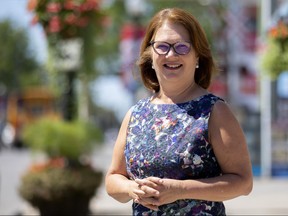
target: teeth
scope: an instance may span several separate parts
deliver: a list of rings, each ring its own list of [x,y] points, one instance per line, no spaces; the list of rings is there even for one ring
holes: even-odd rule
[[[166,65],[171,68],[175,68],[180,67],[180,65]]]

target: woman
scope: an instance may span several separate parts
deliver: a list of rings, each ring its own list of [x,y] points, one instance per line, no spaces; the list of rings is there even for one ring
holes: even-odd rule
[[[248,195],[252,189],[253,179],[250,160],[245,138],[239,124],[226,103],[220,98],[208,92],[211,76],[216,69],[206,37],[203,30],[195,18],[190,14],[181,9],[172,8],[162,10],[155,15],[148,26],[141,48],[138,64],[144,85],[153,92],[153,96],[141,100],[128,111],[123,121],[116,141],[111,165],[106,176],[106,188],[109,195],[121,202],[127,202],[133,198],[133,215],[225,215],[224,201],[243,195]]]

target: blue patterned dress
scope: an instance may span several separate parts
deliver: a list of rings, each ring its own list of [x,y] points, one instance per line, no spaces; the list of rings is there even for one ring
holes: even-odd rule
[[[142,99],[137,104],[132,107],[132,113],[127,132],[127,141],[125,151],[125,156],[128,174],[131,179],[142,178],[153,176],[162,178],[181,179],[179,180],[208,178],[221,175],[221,169],[214,154],[212,147],[208,140],[208,122],[212,108],[215,102],[222,99],[211,94],[207,94],[188,102],[177,104],[154,104],[150,103],[151,98]],[[158,211],[151,210],[137,203],[133,203],[133,215],[141,216],[148,215],[154,216],[165,215],[225,215],[225,208],[222,202],[217,202],[201,200],[186,199],[184,200],[178,200],[172,203],[160,206]]]

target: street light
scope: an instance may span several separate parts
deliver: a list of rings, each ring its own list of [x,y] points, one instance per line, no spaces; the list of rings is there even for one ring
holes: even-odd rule
[[[69,121],[73,120],[75,116],[77,104],[76,103],[74,83],[77,74],[77,70],[80,68],[81,62],[81,57],[83,41],[77,37],[72,39],[68,39],[60,41],[57,45],[57,50],[55,58],[55,67],[60,71],[65,74],[66,82],[65,89],[64,89],[62,101],[63,115],[64,120]]]

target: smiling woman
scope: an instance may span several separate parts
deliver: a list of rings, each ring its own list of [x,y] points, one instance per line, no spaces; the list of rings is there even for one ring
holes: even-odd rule
[[[248,195],[252,189],[252,171],[246,141],[243,132],[228,105],[223,99],[208,92],[212,73],[217,70],[204,31],[194,16],[181,9],[175,8],[168,8],[160,11],[151,19],[142,42],[138,63],[143,84],[153,95],[140,100],[130,108],[122,122],[115,145],[111,164],[106,176],[106,188],[109,195],[121,202],[127,202],[132,199],[132,205],[133,215],[225,215],[224,201],[243,195]]]

